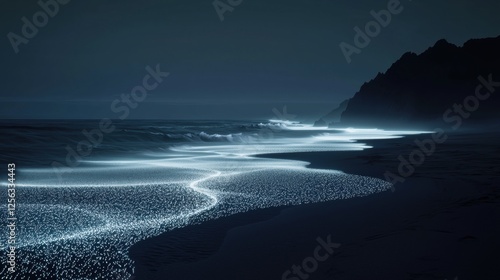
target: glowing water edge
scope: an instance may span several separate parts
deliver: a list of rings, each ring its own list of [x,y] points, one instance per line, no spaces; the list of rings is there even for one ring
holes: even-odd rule
[[[88,157],[71,173],[65,173],[60,182],[51,167],[39,168],[17,168],[17,199],[18,237],[17,252],[18,272],[8,275],[5,265],[1,275],[1,279],[127,279],[133,272],[133,262],[127,257],[128,250],[134,243],[172,229],[254,209],[285,205],[293,205],[364,196],[390,189],[390,184],[382,180],[334,171],[305,168],[308,162],[253,157],[258,154],[290,152],[355,150],[370,148],[357,140],[394,138],[402,135],[420,133],[408,131],[386,131],[374,129],[339,129],[317,128],[300,124],[271,122],[257,125],[256,129],[269,125],[278,127],[280,132],[264,137],[253,132],[228,135],[199,133],[196,137],[208,139],[165,144],[162,152],[144,151],[125,158],[111,157]],[[6,205],[2,203],[2,212],[6,214]],[[213,137],[225,141],[208,141]]]

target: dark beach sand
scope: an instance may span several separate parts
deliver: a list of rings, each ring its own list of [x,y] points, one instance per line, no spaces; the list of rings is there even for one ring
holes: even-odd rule
[[[282,279],[442,279],[467,279],[500,280],[500,133],[451,134],[448,141],[438,145],[434,154],[428,157],[404,183],[395,185],[395,190],[353,199],[271,209],[257,210],[175,230],[141,242],[132,247],[129,254],[135,262],[135,279],[183,279],[251,280]],[[426,139],[429,135],[419,135],[399,139],[368,141],[374,148],[359,152],[300,153],[264,155],[268,157],[295,159],[311,162],[310,168],[336,169],[348,173],[381,178],[386,170],[396,173],[399,162],[398,155],[408,156],[415,147],[414,139]],[[318,263],[317,269],[302,278],[292,275],[282,278],[283,273],[295,264],[299,265],[308,257],[312,257],[318,244],[317,238],[327,239],[330,234],[332,242],[341,244],[327,260]]]

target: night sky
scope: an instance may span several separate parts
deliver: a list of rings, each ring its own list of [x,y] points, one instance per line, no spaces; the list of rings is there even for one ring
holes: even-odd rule
[[[72,0],[65,4],[59,4],[59,10],[27,43],[18,45],[19,53],[15,53],[8,36],[9,31],[22,36],[22,16],[32,21],[33,15],[42,9],[35,1],[2,1],[0,11],[2,20],[1,31],[3,38],[0,45],[1,61],[1,75],[0,118],[89,118],[118,117],[110,108],[113,101],[142,83],[148,65],[154,68],[158,63],[162,71],[171,73],[130,114],[129,118],[182,119],[263,119],[273,117],[272,109],[287,106],[289,113],[296,114],[301,121],[314,119],[326,113],[343,100],[353,95],[365,81],[384,71],[405,52],[410,51],[420,53],[442,38],[459,45],[471,38],[495,37],[500,35],[500,0],[481,1],[463,0],[446,1],[424,0],[401,0],[402,12],[392,16],[391,22],[358,54],[353,55],[349,65],[339,47],[341,41],[354,45],[354,26],[364,27],[373,18],[369,11],[386,9],[389,1],[359,0],[245,0],[232,11],[224,13],[224,21],[220,20],[211,0],[148,0],[140,1]]]

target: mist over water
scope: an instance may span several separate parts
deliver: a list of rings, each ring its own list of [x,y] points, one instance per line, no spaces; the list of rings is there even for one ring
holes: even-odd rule
[[[309,169],[308,162],[254,157],[259,154],[293,152],[358,150],[369,148],[361,140],[393,138],[420,132],[402,131],[386,131],[374,129],[339,129],[317,128],[299,123],[274,121],[256,122],[130,121],[118,124],[114,133],[104,135],[104,142],[59,180],[50,164],[54,161],[65,162],[67,144],[75,148],[78,141],[85,140],[81,129],[93,129],[97,121],[56,121],[41,123],[19,122],[1,123],[0,132],[2,136],[1,148],[8,152],[2,155],[2,162],[16,162],[18,233],[18,251],[22,264],[20,272],[6,276],[15,279],[32,276],[48,279],[58,277],[62,278],[125,279],[133,272],[133,264],[127,255],[129,248],[136,242],[172,229],[254,209],[359,197],[387,190],[391,184],[381,180],[330,170]],[[6,200],[2,199],[2,213],[6,213]]]

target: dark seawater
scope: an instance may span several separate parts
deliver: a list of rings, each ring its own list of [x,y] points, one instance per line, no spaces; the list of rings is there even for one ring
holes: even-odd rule
[[[111,124],[116,127],[112,133],[103,133],[102,143],[92,149],[92,157],[110,155],[121,156],[145,151],[156,152],[166,152],[170,147],[184,143],[192,144],[208,142],[233,143],[249,143],[253,141],[284,137],[297,137],[307,134],[300,131],[286,130],[287,125],[282,122],[257,121],[253,122],[243,121],[173,121],[151,120],[130,120],[126,121],[115,121]],[[49,165],[54,161],[63,161],[68,152],[67,147],[76,151],[78,142],[89,139],[83,132],[85,130],[91,134],[94,139],[99,139],[99,135],[91,132],[99,129],[100,120],[0,120],[0,148],[2,152],[0,158],[1,162],[19,162],[26,166],[40,166]]]

